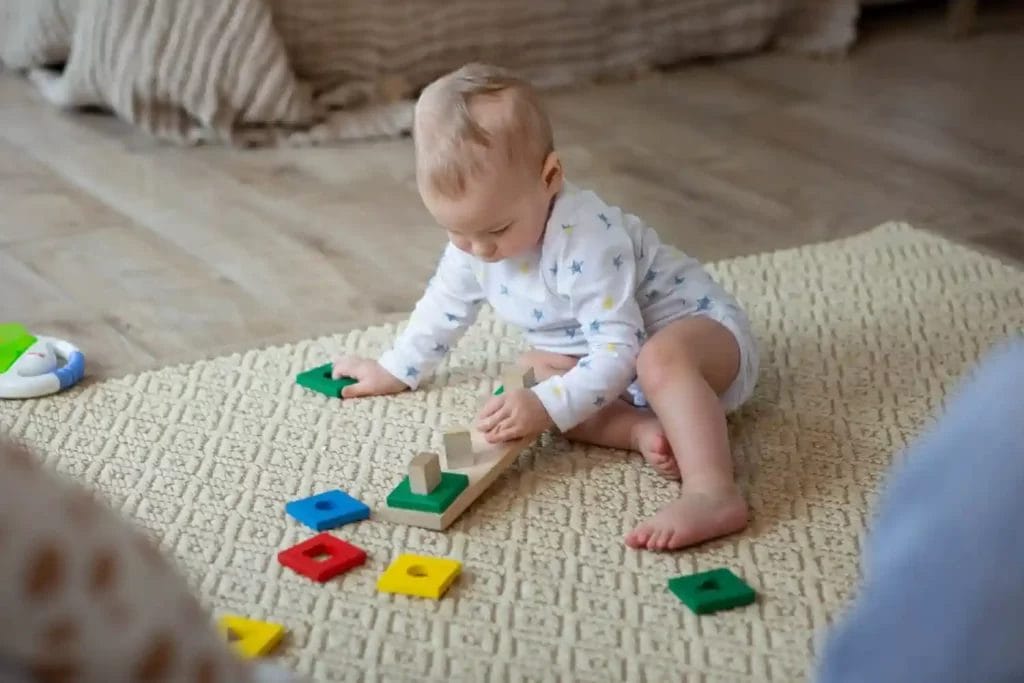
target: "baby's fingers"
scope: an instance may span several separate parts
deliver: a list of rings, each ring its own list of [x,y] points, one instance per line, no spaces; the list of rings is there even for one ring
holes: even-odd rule
[[[356,398],[374,395],[374,393],[370,387],[365,382],[357,382],[357,383],[346,386],[341,390],[341,397],[344,399]]]
[[[490,443],[499,443],[513,440],[522,436],[518,428],[511,419],[506,419],[495,426],[493,430],[486,434],[486,440]]]
[[[332,372],[332,379],[338,379],[344,376],[353,377],[357,371],[359,360],[346,356],[340,356],[333,359]]]
[[[487,412],[489,404],[485,407],[485,411],[477,421],[477,426],[480,431],[486,433],[492,430],[502,421],[507,418],[507,410],[503,401],[499,401],[490,412]]]
[[[484,404],[481,408],[478,414],[478,422],[493,415],[503,407],[506,402],[504,396],[491,396]]]

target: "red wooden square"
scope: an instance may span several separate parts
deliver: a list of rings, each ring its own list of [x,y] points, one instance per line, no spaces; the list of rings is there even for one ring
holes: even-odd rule
[[[363,563],[367,557],[365,551],[325,532],[278,553],[278,562],[302,575],[319,582],[323,582]],[[325,559],[315,559],[326,554]]]

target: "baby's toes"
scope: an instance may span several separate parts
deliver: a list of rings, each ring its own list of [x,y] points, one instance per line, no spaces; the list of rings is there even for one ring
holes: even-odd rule
[[[654,454],[648,458],[649,464],[658,474],[669,479],[680,479],[680,474],[678,465],[674,457],[660,454]]]
[[[628,533],[625,539],[625,543],[632,548],[640,549],[646,547],[651,536],[652,530],[650,526],[646,523],[642,523]]]
[[[656,536],[647,542],[647,547],[651,550],[667,550],[669,547],[669,542],[672,538],[672,528],[664,528],[662,529],[658,529]]]

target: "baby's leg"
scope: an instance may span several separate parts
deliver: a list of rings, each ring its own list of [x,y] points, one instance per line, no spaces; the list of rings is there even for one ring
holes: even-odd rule
[[[676,549],[739,531],[747,525],[747,505],[733,479],[733,465],[728,440],[725,414],[718,397],[729,388],[739,371],[740,351],[736,339],[727,328],[709,318],[699,317],[676,321],[654,335],[642,348],[638,361],[638,378],[647,399],[664,428],[676,458],[683,479],[681,496],[627,534],[626,543],[633,547],[660,550]]]
[[[679,469],[664,431],[658,419],[652,412],[634,407],[623,400],[616,400],[609,404],[595,415],[565,434],[569,440],[615,449],[638,451],[658,473],[670,479],[679,479]],[[550,352],[532,351],[520,357],[520,364],[524,369],[532,367],[536,378],[540,381],[552,376],[563,374],[574,367],[578,359]]]

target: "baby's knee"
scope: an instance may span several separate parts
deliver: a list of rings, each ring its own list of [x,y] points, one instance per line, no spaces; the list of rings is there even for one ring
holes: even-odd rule
[[[656,339],[649,342],[642,347],[637,359],[637,378],[644,393],[649,396],[658,394],[669,382],[675,382],[688,375],[701,376],[699,359],[686,346],[661,343]]]

